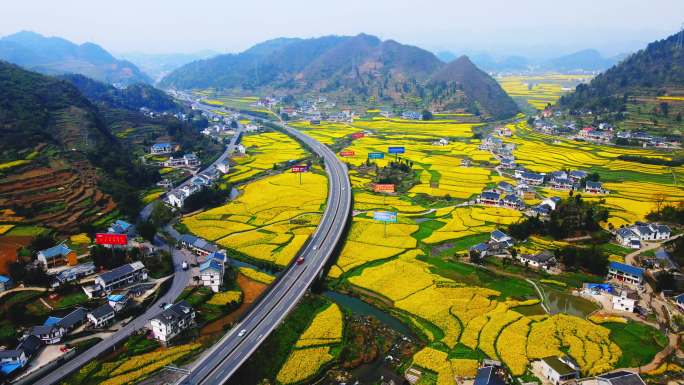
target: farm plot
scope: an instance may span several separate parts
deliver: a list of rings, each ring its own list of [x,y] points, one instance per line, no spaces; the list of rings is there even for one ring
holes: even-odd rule
[[[288,384],[299,383],[312,377],[319,371],[321,367],[335,358],[330,349],[340,344],[342,340],[344,324],[344,317],[338,305],[333,303],[329,305],[318,313],[307,328],[299,337],[294,348],[277,374],[276,379],[280,384]]]
[[[314,230],[320,219],[327,194],[327,177],[315,172],[303,174],[301,186],[297,175],[285,173],[267,177],[242,187],[240,196],[227,204],[183,219],[182,223],[186,225],[191,232],[199,236],[216,242],[225,247],[236,251],[250,258],[266,261],[282,267],[292,259]]]
[[[351,284],[376,293],[391,301],[395,308],[434,326],[440,332],[429,335],[435,348],[421,354],[447,356],[457,345],[483,352],[489,357],[502,360],[517,375],[523,374],[530,359],[556,354],[566,351],[579,362],[583,374],[594,374],[614,368],[622,353],[619,347],[610,340],[610,330],[577,317],[561,315],[550,317],[526,316],[516,311],[516,307],[537,304],[538,300],[502,298],[500,291],[474,286],[435,274],[433,266],[416,257],[420,254],[409,252],[382,264],[365,268],[360,274],[347,278]],[[414,364],[435,372],[440,376],[441,371],[450,372],[450,363],[443,359],[431,360],[441,365],[429,366],[420,354],[416,356]],[[519,341],[515,345],[509,341]]]
[[[246,149],[247,154],[242,157],[237,157],[233,158],[235,165],[231,168],[231,172],[226,175],[222,178],[228,182],[237,183],[246,180],[259,173],[272,169],[275,164],[280,164],[292,160],[298,160],[304,158],[307,154],[303,148],[293,139],[286,135],[278,132],[264,132],[257,134],[244,136],[242,140],[242,144]]]

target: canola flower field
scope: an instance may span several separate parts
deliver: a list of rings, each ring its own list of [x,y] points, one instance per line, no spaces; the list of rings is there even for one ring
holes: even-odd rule
[[[500,175],[494,168],[499,163],[490,153],[479,149],[481,141],[473,136],[481,125],[444,120],[425,122],[375,118],[350,123],[292,124],[320,141],[332,145],[343,139],[350,144],[343,149],[354,154],[339,157],[353,167],[362,166],[371,152],[387,152],[388,146],[403,146],[407,150],[401,157],[412,162],[418,181],[407,192],[400,194],[380,194],[372,192],[373,181],[364,173],[354,170],[350,172],[354,196],[354,215],[347,239],[336,263],[329,272],[329,277],[383,298],[408,319],[428,341],[428,346],[415,356],[413,364],[437,374],[437,384],[451,383],[453,376],[471,376],[476,364],[471,358],[450,358],[455,349],[469,349],[503,361],[515,375],[525,374],[530,360],[566,352],[579,363],[584,376],[611,370],[624,354],[602,324],[620,321],[610,318],[585,319],[563,315],[526,315],[522,307],[539,303],[532,295],[515,298],[493,286],[473,284],[441,272],[430,258],[433,247],[453,244],[459,250],[486,239],[489,233],[522,219],[520,211],[475,205],[471,202],[477,194],[501,181],[514,182],[510,177]],[[318,223],[327,192],[325,177],[316,171],[304,175],[304,184],[300,186],[297,178],[288,173],[268,177],[241,187],[241,195],[227,205],[185,218],[183,222],[192,232],[252,258],[282,266],[288,263]],[[518,163],[536,172],[576,169],[599,173],[609,194],[593,196],[585,195],[585,199],[603,200],[610,211],[609,223],[615,226],[641,220],[654,208],[653,195],[664,191],[668,201],[675,202],[684,198],[684,191],[677,184],[684,169],[634,163],[617,159],[620,154],[666,157],[655,151],[636,149],[628,150],[555,138],[534,132],[524,122],[508,125],[514,135],[503,140],[515,145],[514,153]],[[285,384],[300,382],[314,375],[335,356],[332,348],[341,342],[341,313],[331,306],[319,314],[299,340],[277,376],[277,382]],[[248,147],[249,161],[244,159],[244,170],[264,170],[274,163],[279,146],[266,144],[259,146],[262,134],[250,136],[255,144]],[[532,238],[523,247],[527,253],[562,246],[563,242]],[[386,225],[372,219],[372,211],[393,211],[398,213],[398,222]],[[568,194],[543,188],[535,199]],[[374,161],[380,167],[387,165],[393,155]],[[363,137],[351,140],[351,134],[364,132]],[[460,165],[464,158],[473,162],[469,167]],[[447,143],[437,143],[442,137]]]
[[[510,178],[498,175],[493,167],[498,163],[489,153],[478,149],[480,141],[472,137],[474,124],[434,123],[375,119],[342,125],[321,125],[302,127],[310,134],[330,138],[345,138],[356,132],[364,132],[364,137],[353,140],[345,149],[355,154],[339,158],[353,166],[363,165],[369,152],[387,152],[387,146],[404,146],[407,152],[400,157],[412,161],[420,182],[403,194],[380,194],[372,192],[372,180],[353,169],[349,174],[354,191],[354,216],[347,240],[335,266],[329,272],[330,279],[342,281],[383,298],[413,323],[429,341],[428,347],[414,356],[414,364],[437,374],[437,383],[453,383],[454,375],[472,375],[474,364],[466,359],[449,359],[451,352],[461,346],[505,362],[515,376],[525,374],[531,360],[567,352],[579,362],[583,376],[601,373],[613,369],[623,353],[602,323],[619,321],[610,318],[586,320],[575,316],[526,316],[520,307],[539,303],[536,299],[514,299],[494,289],[477,286],[438,274],[428,258],[431,246],[463,242],[468,239],[487,239],[490,232],[521,220],[522,215],[519,211],[479,205],[462,205],[486,188],[502,181],[514,182]],[[552,138],[533,132],[524,122],[509,126],[514,136],[503,140],[515,144],[516,161],[534,171],[548,172],[566,169],[577,169],[599,173],[609,194],[595,196],[584,194],[586,200],[604,200],[610,211],[609,223],[616,226],[640,220],[655,207],[651,196],[657,192],[665,192],[669,201],[675,202],[684,198],[684,191],[675,183],[681,170],[627,162],[617,159],[623,149]],[[533,237],[523,246],[526,253],[564,246],[564,242]],[[386,225],[372,220],[372,211],[397,211],[398,222]],[[563,196],[568,194],[544,188],[539,190],[540,197]],[[633,149],[630,154],[644,156],[664,156],[656,151]],[[448,195],[454,200],[450,205],[439,199],[437,205],[428,203]],[[386,155],[375,163],[381,167],[394,158]],[[473,166],[461,167],[463,157],[472,160]],[[441,138],[447,138],[450,143],[441,146],[434,143]]]
[[[332,303],[318,313],[307,328],[300,336],[293,349],[275,378],[279,384],[288,384],[299,383],[312,377],[326,364],[335,358],[331,351],[332,347],[339,345],[342,341],[344,325],[344,315],[337,304]]]
[[[541,75],[510,75],[498,76],[496,79],[502,87],[512,98],[521,100],[538,110],[542,110],[549,104],[553,104],[565,93],[569,92],[574,89],[576,85],[591,80],[592,76],[581,74],[574,75],[570,74],[545,74]]]
[[[263,132],[263,133],[244,135],[241,144],[246,148],[246,154],[241,157],[233,157],[232,159],[235,164],[231,169],[230,173],[223,176],[223,180],[232,183],[239,183],[247,180],[262,172],[272,169],[273,165],[304,158],[306,154],[305,150],[293,139],[286,135],[278,132]]]
[[[241,195],[224,205],[195,215],[183,218],[182,222],[192,233],[252,258],[283,266],[289,263],[315,229],[319,221],[327,195],[327,178],[316,172],[309,172],[302,175],[302,185],[298,175],[286,172],[281,174],[272,175],[240,187]]]

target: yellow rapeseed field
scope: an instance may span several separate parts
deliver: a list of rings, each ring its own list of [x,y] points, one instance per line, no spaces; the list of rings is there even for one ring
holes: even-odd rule
[[[329,346],[317,347],[293,350],[285,363],[276,376],[277,383],[286,384],[291,384],[303,381],[315,375],[322,366],[334,358],[329,352]]]
[[[334,303],[316,315],[309,327],[301,334],[296,344],[296,348],[320,345],[328,345],[341,342],[343,330],[343,315],[338,305]]]

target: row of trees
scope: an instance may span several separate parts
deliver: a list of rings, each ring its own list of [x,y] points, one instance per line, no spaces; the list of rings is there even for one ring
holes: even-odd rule
[[[547,235],[557,239],[562,239],[577,235],[595,232],[601,229],[599,222],[608,220],[608,210],[600,205],[588,202],[583,200],[581,194],[577,194],[562,201],[557,205],[556,209],[551,212],[547,220],[543,220],[538,217],[532,217],[515,224],[511,224],[508,229],[510,235],[517,239],[523,240],[527,238],[531,235]]]

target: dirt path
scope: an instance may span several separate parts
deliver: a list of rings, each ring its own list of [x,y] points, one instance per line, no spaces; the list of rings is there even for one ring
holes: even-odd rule
[[[42,287],[18,287],[6,291],[0,292],[0,298],[11,293],[13,293],[23,291],[46,291],[46,289]]]

